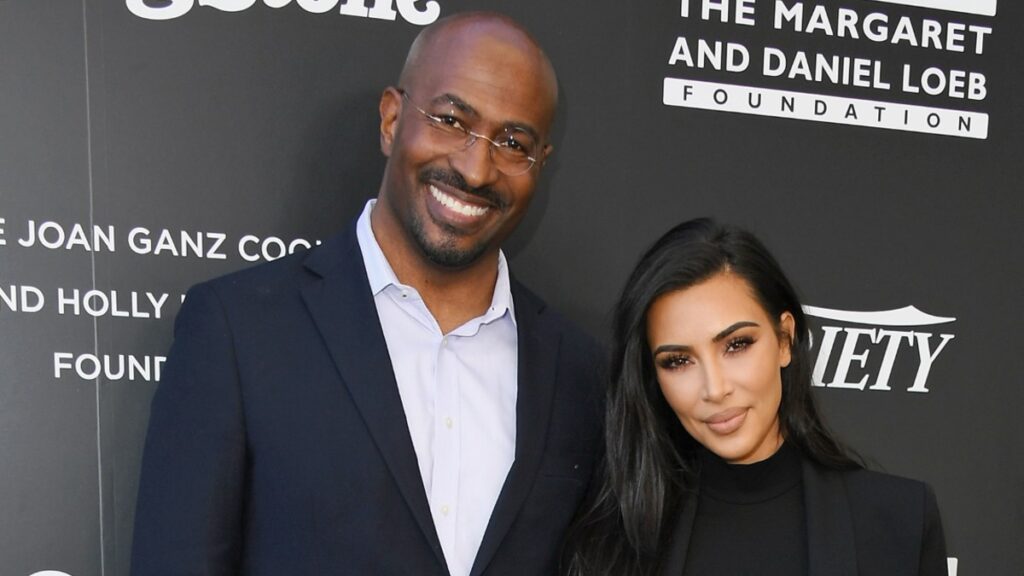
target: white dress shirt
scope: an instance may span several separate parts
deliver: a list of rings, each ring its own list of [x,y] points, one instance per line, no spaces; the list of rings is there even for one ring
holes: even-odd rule
[[[433,520],[451,576],[468,576],[495,504],[514,459],[516,428],[517,374],[517,333],[507,265],[504,254],[499,252],[498,273],[491,304],[485,313],[444,335],[415,288],[400,283],[382,251],[371,228],[370,216],[376,201],[369,200],[357,223],[357,237],[398,387]]]

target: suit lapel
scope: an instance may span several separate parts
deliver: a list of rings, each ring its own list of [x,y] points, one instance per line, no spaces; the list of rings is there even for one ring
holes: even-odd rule
[[[499,496],[473,565],[471,576],[478,576],[484,572],[511,526],[532,487],[541,463],[555,388],[560,333],[545,322],[542,303],[513,280],[512,289],[516,318],[518,339],[516,425],[515,459]]]
[[[803,487],[806,518],[809,576],[857,576],[856,551],[851,513],[845,487],[840,473],[819,468],[805,459],[803,463]]]
[[[683,499],[677,521],[673,529],[669,543],[657,574],[665,576],[677,576],[682,574],[685,566],[690,536],[693,529],[699,493],[699,488],[695,488]]]
[[[308,257],[304,265],[319,277],[302,287],[303,298],[326,344],[351,397],[357,407],[402,495],[442,566],[447,566],[433,522],[386,344],[376,311],[353,226],[341,235],[335,237]]]

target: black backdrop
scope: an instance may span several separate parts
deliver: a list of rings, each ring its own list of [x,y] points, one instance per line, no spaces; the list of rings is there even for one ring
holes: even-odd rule
[[[507,248],[516,274],[596,335],[607,338],[608,310],[637,254],[671,224],[702,214],[746,225],[765,238],[799,286],[815,320],[814,339],[822,354],[819,395],[837,431],[882,469],[929,480],[938,493],[955,574],[1024,574],[1024,441],[1016,417],[1023,396],[1024,361],[1014,342],[1021,316],[1022,121],[1023,6],[1014,1],[733,0],[725,23],[713,1],[393,1],[393,19],[349,15],[354,1],[253,2],[244,0],[0,0],[0,478],[0,573],[25,576],[52,569],[74,576],[127,574],[139,459],[152,395],[182,293],[194,282],[276,256],[294,240],[322,240],[346,224],[376,191],[383,162],[378,147],[376,108],[380,89],[394,80],[409,42],[432,14],[484,8],[508,12],[536,33],[559,70],[562,91],[553,157],[526,221]],[[816,54],[868,70],[864,86],[813,78]],[[749,54],[744,71],[718,70],[700,58],[700,41]],[[787,55],[783,73],[763,69],[766,47]],[[928,82],[948,84],[940,95],[913,91],[929,68]],[[857,18],[857,38],[839,34],[840,16]],[[941,47],[921,45],[925,28],[941,29]],[[809,57],[809,73],[791,69],[799,51]],[[370,16],[386,15],[388,2],[369,0]],[[715,99],[762,115],[725,112]],[[919,312],[883,313],[910,305]]]

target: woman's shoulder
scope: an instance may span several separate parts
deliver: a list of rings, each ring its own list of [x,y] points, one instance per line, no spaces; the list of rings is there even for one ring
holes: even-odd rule
[[[860,469],[842,472],[852,519],[859,533],[874,532],[877,536],[883,534],[899,534],[912,540],[943,542],[940,516],[936,497],[930,485],[923,481],[871,470]]]
[[[872,470],[860,469],[843,472],[843,480],[854,512],[869,513],[887,518],[891,521],[901,518],[913,524],[934,522],[938,515],[938,508],[935,494],[931,486],[924,481]]]
[[[930,486],[923,481],[887,473],[866,469],[854,469],[840,472],[851,496],[859,496],[870,499],[897,499],[901,500],[912,497],[925,498],[931,491]]]
[[[820,483],[838,488],[842,486],[856,545],[859,572],[870,574],[913,574],[931,576],[946,575],[946,556],[943,530],[936,498],[932,489],[926,482],[882,472],[863,469],[827,471],[818,468],[818,473],[833,478]]]
[[[825,471],[816,466],[818,475],[825,474],[840,479],[853,521],[860,526],[887,527],[897,532],[917,533],[939,523],[938,507],[935,495],[930,485],[922,481],[892,474],[865,469]]]

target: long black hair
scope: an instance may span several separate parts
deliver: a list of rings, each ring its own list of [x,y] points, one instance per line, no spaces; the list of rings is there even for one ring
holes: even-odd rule
[[[687,434],[666,401],[659,387],[647,340],[646,317],[651,304],[662,295],[687,288],[726,271],[747,281],[760,305],[776,321],[787,310],[795,320],[794,334],[785,335],[791,340],[791,364],[781,369],[782,397],[779,409],[781,433],[806,457],[826,468],[843,469],[862,467],[861,460],[839,442],[825,426],[811,392],[811,369],[807,322],[794,289],[771,254],[757,238],[745,230],[703,218],[682,223],[665,234],[644,254],[628,279],[614,312],[614,337],[608,387],[605,428],[606,455],[593,489],[570,531],[563,563],[569,576],[645,576],[656,571],[676,513],[686,491],[693,486],[693,461],[696,442]]]

